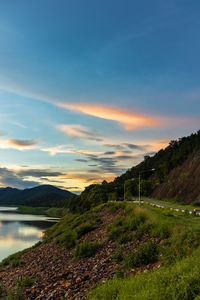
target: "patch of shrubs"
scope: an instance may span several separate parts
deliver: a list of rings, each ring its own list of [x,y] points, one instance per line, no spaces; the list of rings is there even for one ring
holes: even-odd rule
[[[142,244],[135,250],[127,254],[124,259],[124,266],[128,268],[128,269],[141,266],[142,265],[146,265],[150,263],[152,263],[156,261],[158,256],[158,247],[154,242],[150,241],[148,243]]]
[[[124,257],[124,250],[121,246],[120,248],[117,248],[112,257],[114,262],[121,263],[119,262],[123,261]]]
[[[192,230],[188,230],[185,228],[179,228],[175,229],[171,237],[163,242],[163,253],[164,261],[166,264],[170,264],[177,260],[180,260],[185,257],[191,254],[193,250],[199,246],[200,244],[200,236],[199,232],[193,232]]]
[[[82,243],[77,245],[74,252],[74,258],[75,260],[92,256],[95,254],[98,249],[102,247],[102,244],[97,242],[84,242]]]
[[[20,251],[11,255],[4,259],[2,261],[0,264],[0,268],[2,268],[7,265],[9,265],[13,268],[17,267],[22,266],[25,264],[24,260],[22,259],[22,255],[28,250],[23,250],[25,251]]]
[[[125,222],[124,226],[125,230],[131,231],[136,230],[137,230],[137,229],[140,225],[141,224],[145,222],[147,218],[145,214],[143,213],[139,213],[137,214],[128,216]]]
[[[160,223],[162,224],[154,224],[154,226],[151,230],[151,235],[155,237],[159,237],[163,239],[166,239],[170,237],[171,233],[171,231],[168,225],[164,223]]]
[[[77,238],[77,234],[76,232],[72,230],[73,231],[68,231],[61,236],[56,239],[56,243],[68,249],[74,247],[76,243]]]
[[[87,223],[83,224],[77,227],[76,230],[78,237],[79,238],[83,235],[84,235],[89,232],[97,228],[97,225],[90,223]]]
[[[26,289],[31,286],[32,286],[33,283],[36,282],[37,278],[25,277],[21,278],[23,279],[17,281],[16,290],[14,291],[9,290],[7,291],[7,295],[6,299],[9,300],[25,300],[26,298]]]

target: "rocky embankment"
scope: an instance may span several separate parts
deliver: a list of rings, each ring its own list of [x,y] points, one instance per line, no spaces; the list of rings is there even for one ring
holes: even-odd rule
[[[169,174],[166,179],[163,183],[158,185],[151,196],[158,199],[170,199],[174,198],[177,201],[183,202],[187,204],[197,202],[195,203],[200,203],[200,186],[199,182],[200,174],[200,151],[197,151],[189,156],[189,157],[182,165],[178,167],[173,169]]]
[[[112,224],[117,217],[124,215],[124,211],[120,209],[113,213],[112,213],[108,207],[104,207],[100,214],[102,222],[96,229],[83,235],[78,241],[78,243],[82,243],[84,241],[94,241],[103,242],[103,247],[97,250],[94,256],[80,259],[81,260],[74,260],[74,248],[66,249],[56,244],[54,240],[53,240],[48,243],[44,243],[24,254],[22,258],[24,262],[24,265],[19,267],[13,268],[11,266],[7,265],[0,274],[0,279],[4,287],[10,289],[15,289],[17,280],[20,280],[25,277],[30,277],[36,279],[32,286],[26,289],[26,299],[34,300],[43,299],[86,299],[90,290],[94,288],[97,284],[115,276],[119,263],[114,262],[112,257],[116,247],[115,242],[107,239],[107,231],[108,225]],[[140,239],[126,243],[126,252],[135,248],[140,244]],[[137,270],[132,270],[133,273],[158,267],[159,262],[154,264],[148,265]],[[149,239],[145,236],[141,238],[144,241]]]

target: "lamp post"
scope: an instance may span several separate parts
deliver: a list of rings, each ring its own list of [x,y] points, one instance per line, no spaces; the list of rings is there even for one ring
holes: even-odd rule
[[[138,191],[138,195],[139,205],[141,205],[141,174],[145,172],[155,171],[155,168],[151,168],[153,169],[144,170],[139,172],[139,182]]]
[[[126,180],[124,183],[124,202],[125,200],[125,186]],[[133,178],[131,179],[128,180],[134,181],[136,179]]]

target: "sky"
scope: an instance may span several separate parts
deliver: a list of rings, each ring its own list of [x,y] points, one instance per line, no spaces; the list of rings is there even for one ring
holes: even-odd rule
[[[12,186],[22,189],[36,186],[40,184],[51,184],[78,193],[91,183],[101,183],[104,179],[110,181],[141,161],[145,155],[153,155],[157,151],[166,147],[171,140],[188,135],[200,129],[200,87],[199,83],[200,73],[200,0],[123,0],[103,0],[99,1],[91,0],[22,0],[16,1],[0,0],[0,187]]]

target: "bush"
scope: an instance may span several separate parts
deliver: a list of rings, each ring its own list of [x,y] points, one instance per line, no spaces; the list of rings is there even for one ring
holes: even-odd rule
[[[36,278],[24,277],[22,279],[17,281],[16,291],[7,291],[7,300],[25,300],[26,298],[26,288],[30,287],[37,279]]]
[[[68,231],[63,235],[61,236],[56,239],[56,243],[57,243],[62,246],[68,249],[73,247],[74,246],[75,246],[77,238],[77,236],[76,232],[72,231]]]
[[[101,244],[97,242],[84,242],[76,246],[74,254],[74,258],[77,259],[89,257],[95,254],[98,249],[102,247],[102,244]]]
[[[142,222],[143,224],[146,220],[146,215],[142,213],[138,213],[140,214],[137,214],[133,216],[128,216],[124,224],[125,231],[126,230],[132,231],[137,229]]]
[[[141,266],[142,265],[146,265],[155,261],[156,261],[158,253],[158,249],[157,245],[153,242],[150,241],[150,242],[140,245],[137,250],[133,251],[126,255],[124,260],[124,264],[128,269]]]
[[[153,272],[144,273],[137,276],[120,279],[109,280],[105,283],[97,287],[92,293],[90,300],[102,300],[119,299],[154,300],[165,300],[174,299],[178,300],[199,299],[200,293],[200,248],[192,255],[182,260],[183,261],[179,261],[174,265],[159,269]]]
[[[0,268],[2,268],[7,265],[9,265],[13,268],[21,266],[23,266],[25,262],[24,261],[22,258],[22,256],[27,250],[26,248],[25,250],[17,252],[13,254],[2,260],[2,262],[0,264]]]
[[[4,295],[5,295],[5,291],[3,286],[0,282],[0,299],[2,296],[2,300]]]
[[[90,223],[86,223],[84,224],[83,224],[77,227],[76,230],[78,237],[79,238],[83,235],[97,228],[98,227],[94,224]]]
[[[118,237],[117,242],[120,244],[125,244],[129,241],[131,240],[131,236],[127,233],[122,233],[124,234],[120,234],[122,235]]]
[[[116,250],[112,257],[114,259],[112,260],[118,263],[122,261],[123,261],[124,255],[124,249],[123,248],[120,248],[116,249]]]
[[[148,223],[142,223],[138,226],[136,235],[138,238],[141,237],[146,234],[150,234],[150,233],[154,228],[154,224]]]
[[[155,237],[159,237],[163,239],[169,238],[171,233],[171,231],[168,225],[163,223],[164,224],[160,223],[162,224],[155,224],[155,225],[151,230],[151,235]]]
[[[170,239],[166,241],[165,246],[163,250],[163,254],[165,263],[170,264],[176,260],[180,260],[184,257],[190,255],[194,249],[198,247],[200,243],[199,233],[188,230],[184,228],[179,228],[179,227],[174,230],[174,231]]]
[[[108,234],[108,238],[109,240],[113,240],[117,241],[121,236],[123,233],[123,229],[120,227],[116,226],[116,227],[111,228],[110,232]]]

